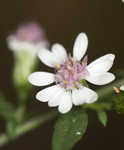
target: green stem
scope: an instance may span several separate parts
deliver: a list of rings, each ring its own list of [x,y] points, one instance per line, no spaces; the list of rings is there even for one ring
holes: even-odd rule
[[[50,112],[50,113],[43,115],[40,116],[33,119],[29,121],[28,121],[22,125],[17,128],[16,130],[16,134],[15,138],[16,138],[24,134],[33,129],[34,129],[40,125],[50,120],[51,120],[56,117],[57,113],[55,112]],[[8,138],[7,134],[1,134],[0,137],[0,147],[8,143],[10,139]]]
[[[23,105],[22,103],[18,108],[16,112],[16,116],[15,116],[18,123],[22,123],[24,120],[24,118],[26,110],[26,104]]]

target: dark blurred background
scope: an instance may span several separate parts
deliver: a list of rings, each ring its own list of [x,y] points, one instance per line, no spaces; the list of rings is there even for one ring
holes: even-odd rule
[[[124,62],[123,58],[124,54],[124,3],[121,2],[121,0],[20,0],[22,1],[13,0],[9,1],[5,0],[0,2],[0,53],[0,89],[5,92],[6,97],[12,101],[12,103],[15,103],[15,90],[13,87],[11,79],[11,75],[13,64],[13,56],[12,52],[7,49],[6,42],[6,38],[10,32],[14,30],[21,23],[26,21],[35,20],[39,22],[46,30],[49,39],[51,43],[58,42],[64,45],[67,49],[71,51],[73,44],[74,40],[78,33],[82,32],[86,32],[88,36],[89,40],[89,45],[88,49],[89,61],[93,61],[92,60],[107,53],[111,53],[111,52],[116,54],[116,59],[113,71],[119,68],[124,68]],[[124,134],[124,116],[119,116],[113,112],[109,113],[109,121],[107,127],[105,128],[99,123],[97,119],[96,114],[91,112],[89,115],[89,122],[88,129],[85,135],[81,141],[72,149],[75,150],[111,150],[123,150],[124,144],[123,140]],[[53,131],[55,121],[52,121],[34,130],[19,138],[15,141],[10,143],[6,146],[0,149],[3,150],[20,150],[24,149],[37,150],[51,150],[51,138]],[[49,109],[46,104],[38,102],[34,99],[31,103],[29,107],[30,111],[37,111],[39,110],[44,111]],[[4,122],[2,118],[0,118],[0,131],[2,132],[4,129]],[[43,69],[41,64],[40,68]],[[33,96],[34,98],[35,92]]]

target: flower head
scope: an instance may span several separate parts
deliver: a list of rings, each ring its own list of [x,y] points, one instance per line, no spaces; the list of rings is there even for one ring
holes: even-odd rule
[[[88,41],[87,37],[85,33],[81,33],[77,36],[73,49],[73,57],[70,55],[68,56],[65,49],[62,45],[58,44],[54,44],[51,51],[44,49],[40,51],[39,51],[38,55],[41,61],[45,64],[50,67],[55,68],[55,74],[46,72],[36,72],[32,73],[29,77],[29,80],[33,85],[38,86],[44,86],[50,84],[54,82],[57,84],[52,86],[51,86],[42,90],[36,94],[36,99],[37,99],[43,102],[48,102],[49,107],[53,107],[58,106],[58,108],[61,113],[65,113],[71,110],[73,104],[76,105],[81,105],[85,103],[91,103],[95,102],[98,98],[98,97],[97,93],[84,85],[82,81],[87,81],[93,84],[98,85],[103,85],[109,83],[115,79],[115,76],[111,73],[108,72],[111,67],[112,67],[115,56],[112,54],[108,54],[97,59],[88,65],[87,66],[88,58],[87,56],[84,57],[85,54],[88,46]]]
[[[9,49],[13,51],[14,53],[14,57],[15,61],[13,73],[13,80],[16,87],[23,90],[24,92],[24,88],[26,87],[27,84],[27,87],[30,87],[27,79],[30,73],[33,71],[37,64],[37,53],[39,49],[46,48],[48,47],[48,40],[47,42],[45,31],[40,26],[40,25],[34,22],[29,22],[19,26],[15,32],[15,33],[12,34],[8,36],[7,42]]]
[[[15,51],[20,50],[26,50],[33,51],[43,47],[46,47],[48,44],[48,42],[46,38],[45,31],[40,26],[40,25],[34,22],[27,22],[29,23],[25,23],[21,25],[17,28],[16,32],[9,36],[8,39],[8,45],[10,49]]]
[[[80,62],[76,60],[74,60],[70,55],[66,60],[63,65],[62,65],[57,69],[56,76],[56,82],[60,84],[61,87],[67,89],[67,90],[71,90],[75,87],[79,88],[83,87],[81,83],[81,79],[82,80],[86,78],[84,77],[88,75],[88,71],[86,67],[87,65],[87,60],[88,62],[87,55],[83,60],[81,65]]]

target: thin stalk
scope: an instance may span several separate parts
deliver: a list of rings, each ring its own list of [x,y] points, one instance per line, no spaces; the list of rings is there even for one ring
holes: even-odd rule
[[[34,129],[40,125],[46,122],[55,118],[57,114],[57,112],[50,112],[50,113],[43,115],[40,116],[30,120],[25,123],[17,128],[16,130],[16,134],[15,138],[16,138],[28,132],[29,131]],[[7,135],[8,134],[1,134],[0,137],[0,147],[1,147],[8,143],[10,140]]]

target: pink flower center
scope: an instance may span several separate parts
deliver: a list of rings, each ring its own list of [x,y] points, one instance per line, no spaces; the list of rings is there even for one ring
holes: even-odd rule
[[[60,86],[69,90],[72,90],[74,88],[82,88],[81,80],[85,79],[85,77],[88,73],[87,68],[86,70],[88,58],[86,55],[85,57],[82,62],[83,63],[79,63],[81,62],[74,60],[70,55],[65,62],[64,64],[59,67],[58,68],[57,72],[56,73],[56,82],[60,84]]]
[[[14,34],[17,39],[23,41],[24,41],[35,44],[41,42],[41,41],[45,41],[46,39],[45,31],[40,27],[40,25],[34,22],[28,22],[30,23],[25,23],[19,26],[15,34]]]

